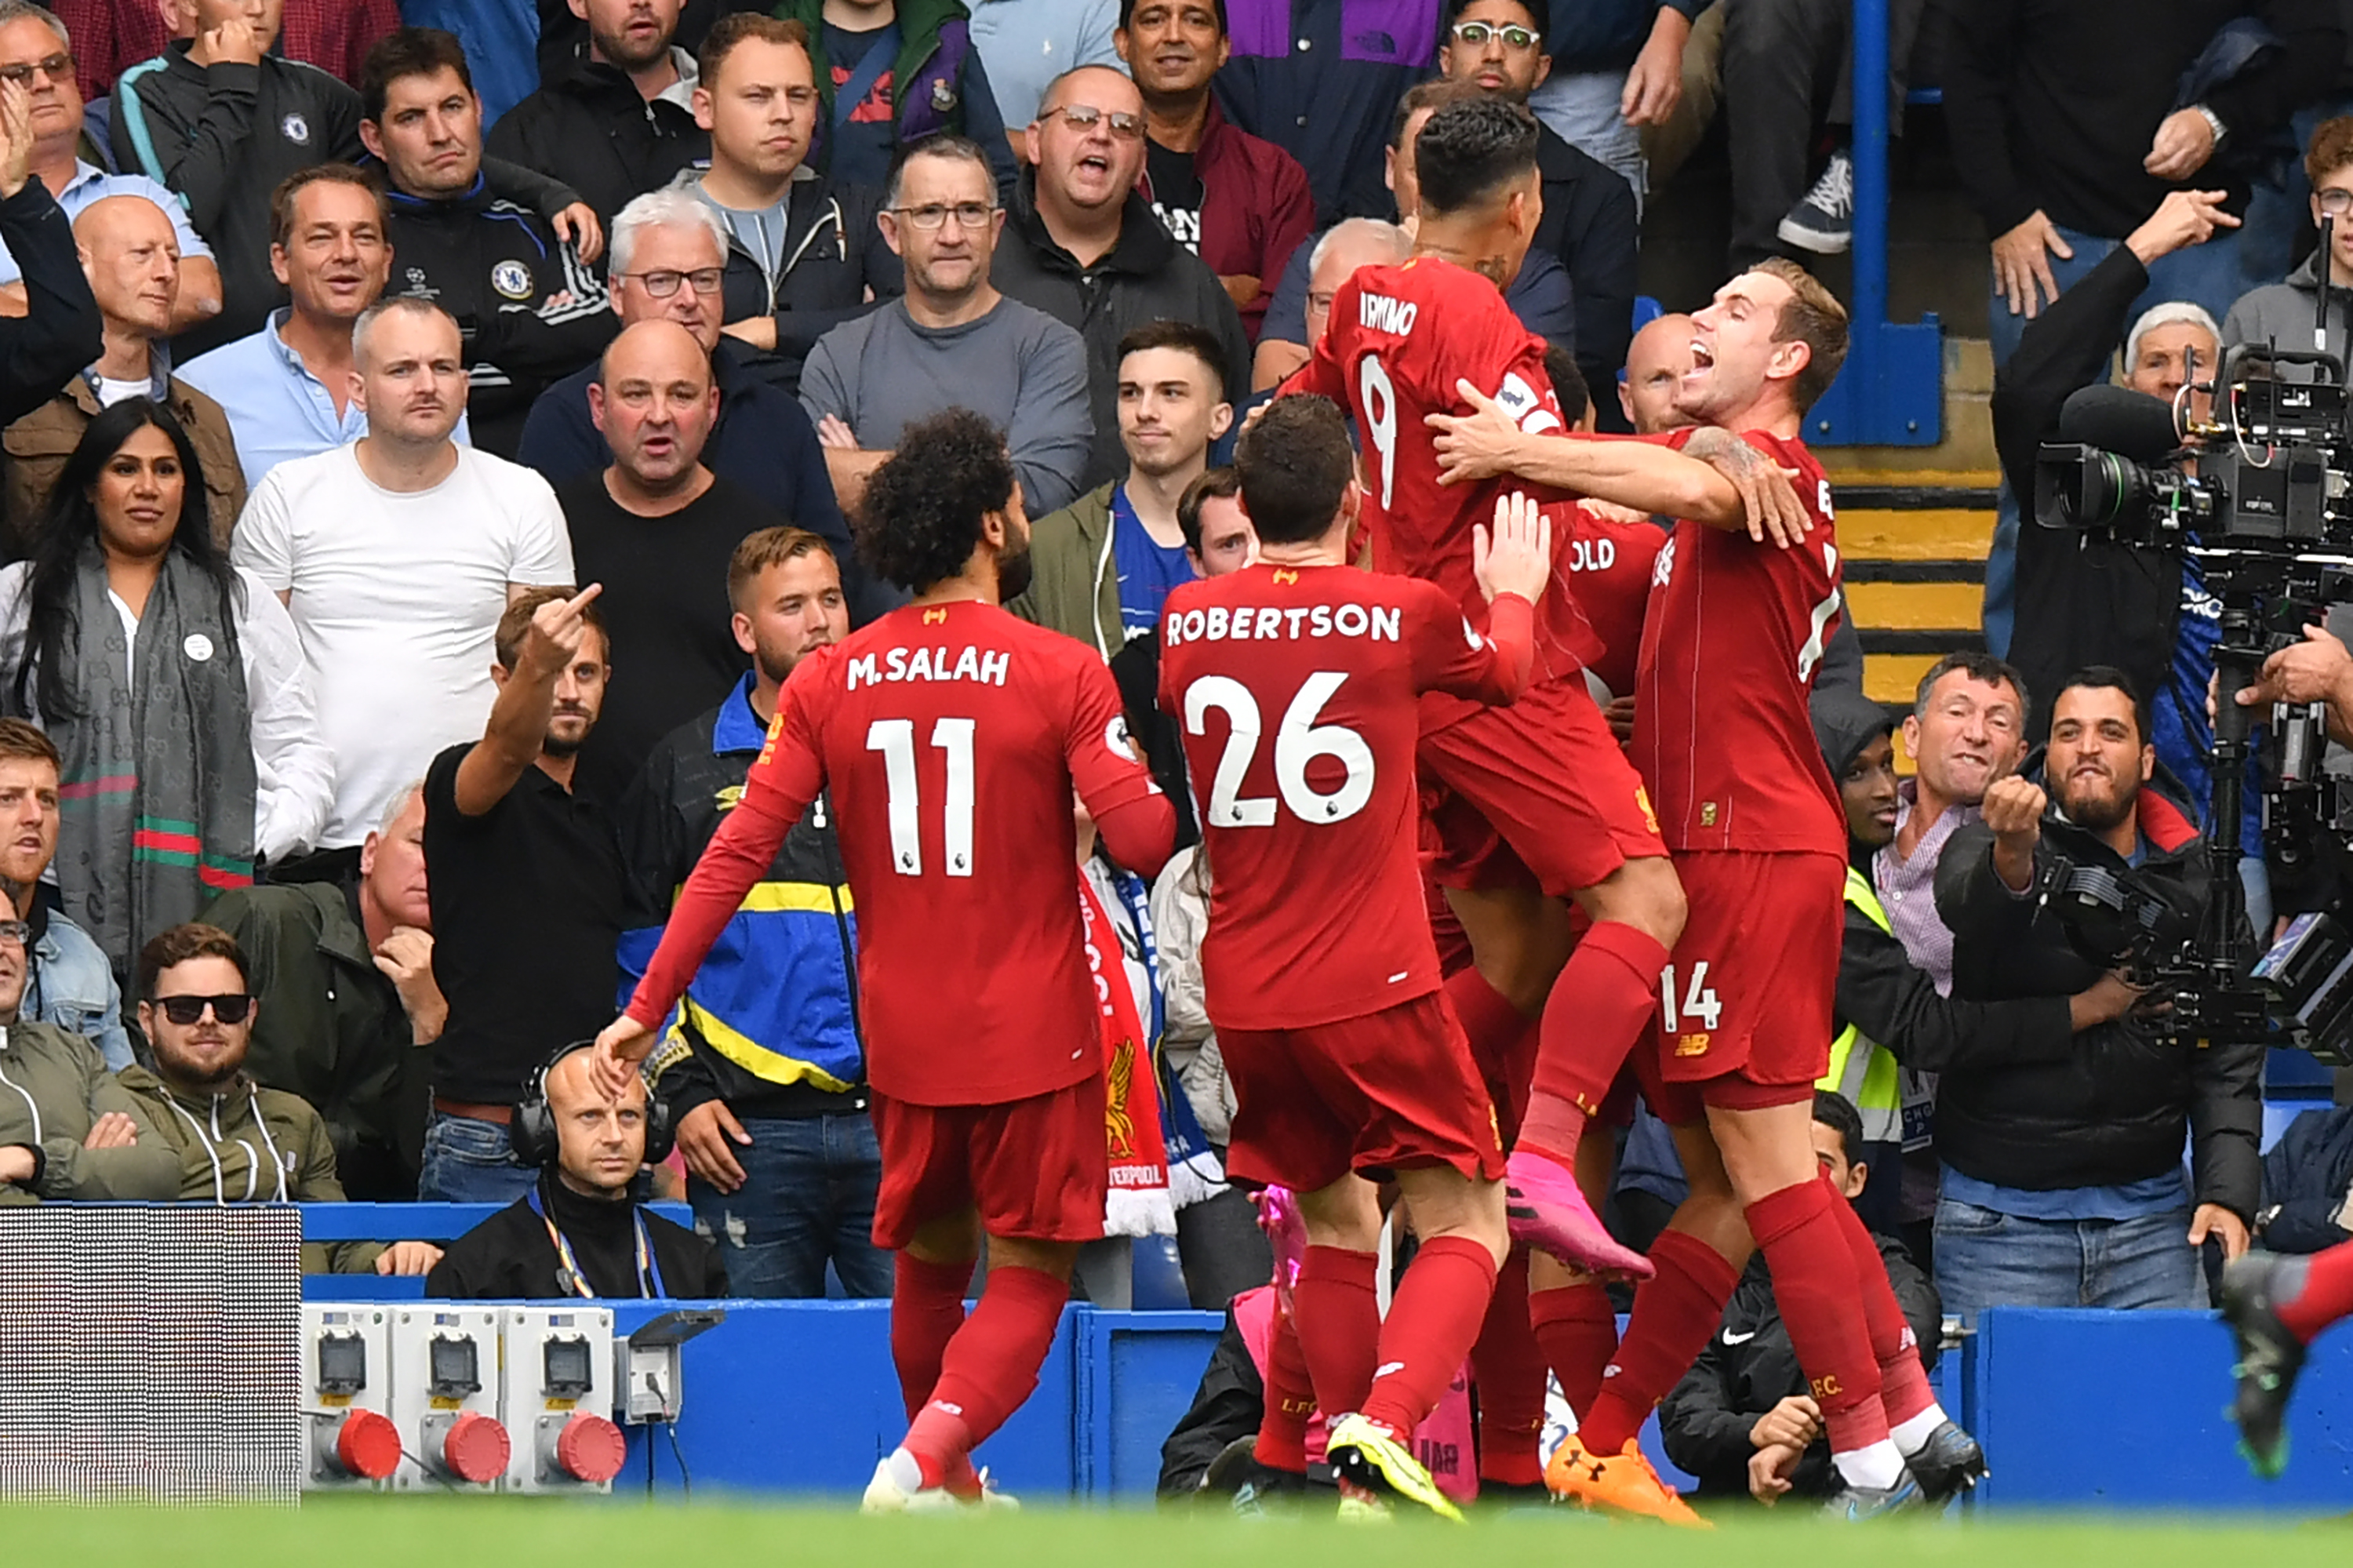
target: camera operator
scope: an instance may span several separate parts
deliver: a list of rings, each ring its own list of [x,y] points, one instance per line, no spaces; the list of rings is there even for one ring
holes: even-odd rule
[[[1969,1319],[1991,1305],[2200,1308],[2207,1304],[2198,1249],[2211,1237],[2229,1259],[2242,1253],[2259,1194],[2260,1046],[2177,1042],[2165,1032],[2158,1003],[2147,1002],[2108,1024],[2079,1033],[2065,1055],[1951,1065],[1940,1079],[1936,1139],[1946,1168],[1935,1230],[1936,1280],[1948,1309]],[[2068,874],[2102,873],[2168,908],[2162,927],[2194,934],[2209,895],[2205,845],[2180,805],[2158,789],[2146,710],[2122,670],[2094,665],[2066,679],[2053,705],[2041,784],[2025,773],[1994,782],[1983,798],[1983,821],[1957,831],[1939,859],[1936,907],[1955,935],[1955,993],[1981,999],[2073,995],[2128,956],[2096,939],[2085,919],[2063,924],[2053,888]],[[2186,1130],[2191,1143],[2195,1209],[2179,1168]]]
[[[2073,671],[2099,662],[2124,668],[2140,693],[2158,693],[2188,678],[2190,712],[2200,717],[2213,633],[2205,620],[2203,666],[2176,672],[2177,622],[2184,603],[2209,604],[2174,551],[2130,547],[2098,535],[2043,527],[2030,517],[2019,533],[2014,625],[2007,654],[2032,693],[2051,692]],[[1998,372],[1990,406],[1998,453],[2010,491],[2031,507],[2039,444],[2057,439],[2063,405],[2073,391],[2105,378],[2132,308],[2148,287],[2150,265],[2238,224],[2221,206],[2222,192],[2182,190],[2167,195],[2153,215],[2097,266],[2026,324],[2016,352]],[[2174,302],[2146,309],[2133,324],[2121,385],[2168,401],[2189,380],[2188,356],[2194,351],[2197,380],[2210,377],[2218,364],[2220,334],[2210,315],[2194,305]],[[2030,715],[2029,742],[2039,739],[2043,715]],[[2193,411],[2204,415],[2206,399],[2192,398]]]
[[[2308,625],[2304,630],[2304,640],[2272,652],[2262,666],[2254,682],[2241,690],[2236,699],[2241,705],[2264,707],[2277,702],[2294,705],[2323,704],[2328,737],[2341,745],[2353,747],[2353,657],[2344,641],[2323,627]]]

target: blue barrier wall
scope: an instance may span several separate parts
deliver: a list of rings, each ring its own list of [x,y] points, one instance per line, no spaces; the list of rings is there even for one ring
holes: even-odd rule
[[[2353,1335],[2332,1335],[2315,1348],[2292,1411],[2293,1463],[2282,1482],[2257,1482],[2232,1451],[2229,1335],[2211,1313],[2064,1311],[2008,1308],[1984,1313],[1978,1334],[1940,1361],[1936,1379],[1945,1407],[1981,1438],[1994,1472],[1974,1499],[1980,1508],[2100,1506],[2340,1513],[2353,1506]],[[906,1427],[890,1351],[887,1302],[726,1302],[727,1320],[683,1347],[684,1411],[673,1435],[629,1428],[629,1463],[617,1487],[675,1494],[685,1485],[732,1490],[855,1494]],[[1186,1409],[1223,1324],[1219,1314],[1106,1311],[1076,1306],[1066,1311],[1032,1398],[977,1456],[1008,1491],[1045,1499],[1140,1500],[1152,1493],[1162,1443]],[[447,1238],[485,1217],[488,1207],[344,1205],[305,1208],[309,1239]],[[413,1299],[417,1283],[365,1277],[306,1278],[311,1298]],[[610,1302],[621,1336],[675,1304]],[[1683,1480],[1663,1462],[1652,1420],[1643,1443],[1671,1484]]]

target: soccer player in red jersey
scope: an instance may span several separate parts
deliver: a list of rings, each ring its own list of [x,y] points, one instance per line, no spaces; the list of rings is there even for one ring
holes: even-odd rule
[[[1798,437],[1802,416],[1834,376],[1846,350],[1845,313],[1826,290],[1793,264],[1773,260],[1733,280],[1694,320],[1694,360],[1676,406],[1702,425],[1665,439],[1684,450],[1745,444],[1789,479],[1803,514],[1792,523],[1776,507],[1770,542],[1752,536],[1738,489],[1711,467],[1645,441],[1526,440],[1504,407],[1439,420],[1440,461],[1472,478],[1505,472],[1681,519],[1659,562],[1638,673],[1634,749],[1691,899],[1691,916],[1661,981],[1658,1040],[1634,1059],[1651,1106],[1674,1130],[1692,1192],[1651,1253],[1656,1267],[1582,1429],[1556,1455],[1546,1479],[1584,1503],[1692,1522],[1696,1518],[1656,1479],[1634,1440],[1641,1423],[1702,1350],[1751,1251],[1765,1250],[1794,1347],[1812,1385],[1846,1489],[1834,1507],[1854,1518],[1948,1495],[1983,1471],[1977,1446],[1938,1408],[1869,1234],[1820,1176],[1808,1132],[1814,1082],[1826,1068],[1839,954],[1844,825],[1835,787],[1811,738],[1807,697],[1841,601],[1829,482]]]
[[[1581,1081],[1558,1070],[1583,1039],[1608,1040],[1621,1055],[1647,1026],[1657,975],[1683,921],[1683,899],[1638,779],[1584,686],[1583,665],[1599,648],[1556,572],[1555,588],[1539,608],[1532,685],[1511,709],[1490,709],[1440,693],[1424,698],[1419,766],[1450,798],[1437,824],[1448,848],[1437,874],[1472,944],[1475,962],[1448,981],[1448,992],[1483,1061],[1504,1057],[1542,1013],[1529,1114],[1517,1134],[1507,1173],[1514,1236],[1569,1260],[1641,1276],[1649,1266],[1609,1237],[1572,1178]],[[1361,268],[1336,293],[1324,335],[1285,392],[1314,392],[1345,402],[1356,416],[1368,478],[1366,511],[1377,568],[1426,579],[1451,595],[1466,615],[1481,609],[1472,566],[1472,528],[1493,514],[1498,483],[1444,488],[1420,423],[1427,414],[1467,408],[1455,386],[1469,379],[1529,432],[1558,430],[1563,421],[1544,367],[1545,344],[1518,323],[1499,292],[1517,273],[1542,213],[1535,121],[1518,106],[1474,98],[1438,108],[1414,141],[1420,199],[1413,257],[1399,266]],[[1570,955],[1566,899],[1574,899],[1594,923]]]
[[[625,1012],[598,1037],[598,1067],[608,1085],[622,1079],[805,808],[828,786],[859,920],[861,1015],[883,1171],[873,1228],[876,1245],[898,1251],[891,1339],[912,1425],[867,1489],[870,1511],[939,1507],[982,1497],[968,1455],[1029,1396],[1057,1327],[1079,1245],[1102,1235],[1107,1178],[1104,1069],[1071,858],[1074,789],[1120,863],[1149,876],[1171,853],[1175,815],[1130,747],[1113,680],[1092,650],[997,608],[1028,582],[1029,526],[1003,437],[976,414],[955,408],[910,429],[870,481],[858,522],[860,550],[881,576],[913,591],[913,602],[803,661],[783,689],[766,745],[680,896],[665,934]],[[984,1231],[992,1262],[980,1302],[967,1319],[962,1304]]]
[[[1534,606],[1552,571],[1548,524],[1525,495],[1499,500],[1492,551],[1483,527],[1473,535],[1474,577],[1493,612],[1486,636],[1472,627],[1455,597],[1427,582],[1354,570],[1345,548],[1362,500],[1344,416],[1321,397],[1281,399],[1240,442],[1236,465],[1261,551],[1256,566],[1171,592],[1161,629],[1160,703],[1180,721],[1214,878],[1202,959],[1207,1004],[1236,1099],[1228,1169],[1236,1176],[1295,1191],[1310,1242],[1293,1292],[1299,1336],[1318,1406],[1334,1421],[1327,1452],[1348,1487],[1395,1493],[1452,1518],[1456,1511],[1409,1450],[1411,1436],[1458,1372],[1485,1315],[1506,1240],[1501,1148],[1493,1106],[1444,995],[1418,868],[1417,702],[1430,691],[1479,702],[1509,702],[1526,683]],[[1397,1181],[1420,1245],[1384,1321],[1374,1308],[1379,1213],[1361,1172]]]

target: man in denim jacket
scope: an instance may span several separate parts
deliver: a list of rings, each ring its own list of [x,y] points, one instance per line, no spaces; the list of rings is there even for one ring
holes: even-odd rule
[[[0,719],[0,891],[5,891],[11,916],[31,927],[30,968],[20,1016],[85,1036],[99,1047],[108,1069],[115,1071],[134,1063],[133,1050],[121,1021],[119,983],[97,942],[58,908],[55,886],[41,881],[56,853],[59,828],[59,756],[49,737],[24,719]]]

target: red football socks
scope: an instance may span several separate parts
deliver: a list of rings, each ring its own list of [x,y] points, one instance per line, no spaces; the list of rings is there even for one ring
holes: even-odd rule
[[[1520,1245],[1511,1251],[1497,1276],[1487,1314],[1470,1353],[1477,1397],[1479,1477],[1483,1481],[1514,1486],[1533,1486],[1543,1479],[1538,1447],[1545,1416],[1546,1361],[1531,1320],[1527,1250]]]
[[[1746,1208],[1747,1224],[1771,1271],[1777,1304],[1824,1421],[1834,1456],[1889,1441],[1889,1425],[1882,1404],[1880,1370],[1858,1298],[1858,1262],[1832,1211],[1845,1206],[1823,1180],[1808,1180],[1767,1194]],[[1873,1247],[1873,1270],[1886,1287]]]
[[[1381,1330],[1375,1282],[1377,1260],[1374,1253],[1312,1245],[1306,1249],[1292,1292],[1300,1343],[1310,1375],[1316,1404],[1327,1421],[1361,1411],[1370,1389]]]
[[[1670,960],[1669,951],[1642,930],[1625,923],[1607,921],[1594,924],[1579,940],[1552,990],[1543,1015],[1530,1107],[1516,1147],[1544,1154],[1572,1170],[1584,1119],[1598,1111],[1632,1048],[1657,1014],[1660,973]],[[1562,1114],[1563,1106],[1577,1114],[1573,1121]]]
[[[965,1321],[965,1296],[976,1265],[974,1258],[948,1264],[927,1263],[903,1249],[896,1253],[891,1321],[891,1346],[909,1420],[913,1420],[936,1386],[947,1344]]]
[[[2308,1343],[2326,1329],[2353,1312],[2353,1242],[2332,1246],[2306,1259],[2303,1283],[2293,1299],[2275,1302],[2275,1310],[2282,1323],[2300,1340]]]
[[[1620,1346],[1615,1309],[1604,1287],[1597,1281],[1586,1282],[1540,1292],[1531,1298],[1529,1309],[1536,1339],[1569,1406],[1584,1424],[1599,1391],[1607,1369]]]
[[[1308,1420],[1314,1408],[1313,1386],[1296,1329],[1290,1316],[1278,1310],[1271,1336],[1265,1376],[1262,1416],[1253,1451],[1259,1464],[1293,1474],[1304,1474],[1307,1463],[1305,1438]]]
[[[1642,1424],[1697,1358],[1717,1329],[1739,1275],[1719,1253],[1692,1235],[1670,1229],[1658,1236],[1648,1255],[1657,1272],[1639,1287],[1626,1332],[1593,1400],[1590,1413],[1580,1415],[1580,1436],[1588,1452],[1617,1453],[1640,1432]]]
[[[1446,1234],[1423,1242],[1400,1277],[1378,1337],[1378,1367],[1360,1414],[1407,1439],[1430,1414],[1461,1369],[1486,1315],[1499,1272],[1494,1257],[1483,1242]]]
[[[914,1416],[902,1446],[919,1463],[925,1487],[942,1485],[953,1478],[972,1449],[987,1440],[1030,1394],[1069,1298],[1068,1283],[1039,1269],[992,1266],[977,1306],[948,1343],[933,1395]]]
[[[1519,1110],[1525,1099],[1532,1044],[1526,1044],[1535,1025],[1481,975],[1475,967],[1464,967],[1444,980],[1442,991],[1463,1030],[1474,1065],[1490,1097],[1501,1142],[1508,1150],[1517,1135]]]
[[[1878,1245],[1843,1194],[1837,1192],[1823,1176],[1823,1185],[1830,1191],[1831,1213],[1853,1258],[1866,1333],[1881,1374],[1881,1402],[1891,1430],[1930,1410],[1937,1402],[1923,1365],[1917,1336],[1893,1291]]]

